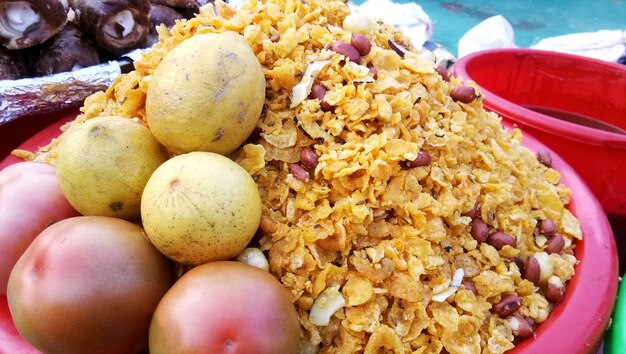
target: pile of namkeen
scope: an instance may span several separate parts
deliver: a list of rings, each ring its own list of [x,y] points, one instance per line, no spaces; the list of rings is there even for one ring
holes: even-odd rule
[[[570,194],[546,151],[532,152],[521,146],[522,133],[505,129],[497,115],[484,111],[480,91],[435,64],[431,53],[415,50],[408,39],[387,24],[352,13],[342,1],[308,0],[247,1],[235,10],[222,2],[206,5],[195,18],[180,21],[169,31],[161,27],[159,41],[106,91],[88,97],[78,117],[67,125],[60,137],[36,152],[15,151],[25,159],[53,163],[63,195],[80,214],[129,220],[140,226],[153,246],[178,265],[179,277],[160,301],[148,332],[151,353],[195,347],[200,352],[218,352],[216,348],[273,353],[503,353],[531,336],[563,298],[566,284],[575,272],[574,242],[582,237],[578,220],[567,210]],[[220,316],[201,315],[211,305]],[[41,334],[34,328],[25,329],[36,340]],[[16,280],[15,292],[29,290]],[[14,275],[9,280],[9,305]]]

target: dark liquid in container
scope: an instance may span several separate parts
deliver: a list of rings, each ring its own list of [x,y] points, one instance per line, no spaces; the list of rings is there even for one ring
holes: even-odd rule
[[[612,229],[615,238],[617,249],[619,262],[619,274],[622,276],[626,275],[626,214],[609,213],[607,216],[611,225]]]
[[[613,133],[622,134],[626,135],[626,130],[622,129],[618,127],[592,118],[569,112],[550,108],[531,106],[525,106],[527,109],[562,120],[572,123],[588,127]]]

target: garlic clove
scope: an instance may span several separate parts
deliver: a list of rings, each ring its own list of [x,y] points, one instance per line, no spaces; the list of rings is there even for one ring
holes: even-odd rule
[[[339,284],[334,286],[331,286],[324,290],[317,298],[313,304],[309,314],[309,321],[313,324],[319,326],[327,326],[330,322],[330,320],[336,311],[344,307],[346,303],[344,297],[339,291]]]
[[[267,259],[264,254],[261,250],[257,248],[250,247],[243,250],[236,258],[236,260],[242,263],[248,264],[264,270],[269,271],[269,264]]]

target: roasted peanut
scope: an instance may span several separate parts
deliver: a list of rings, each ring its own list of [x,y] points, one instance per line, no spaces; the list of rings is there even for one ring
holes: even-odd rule
[[[431,162],[431,157],[429,153],[423,150],[422,150],[418,152],[417,156],[414,160],[407,162],[407,167],[412,168],[426,166]]]
[[[477,290],[474,284],[471,280],[464,280],[462,283],[462,284],[465,289],[470,291],[474,293],[475,295],[477,292]]]
[[[377,79],[378,77],[378,69],[376,67],[370,66],[369,69],[369,73],[372,78]]]
[[[534,332],[534,327],[527,319],[522,316],[518,315],[512,315],[507,318],[507,320],[514,336],[522,339],[527,338],[533,336]]]
[[[548,280],[546,284],[545,293],[545,299],[553,303],[557,303],[561,301],[564,295],[565,289],[564,285],[558,276],[551,276]]]
[[[556,224],[550,219],[543,219],[538,222],[539,228],[540,233],[544,235],[549,237],[554,235],[557,229]]]
[[[437,67],[436,65],[435,71],[441,76],[444,81],[449,81],[450,75],[447,69],[444,67],[440,65],[438,65]]]
[[[450,97],[455,101],[466,103],[470,103],[477,98],[476,90],[471,86],[466,85],[462,85],[453,88],[450,92]]]
[[[326,91],[326,89],[320,84],[316,82],[317,83],[313,83],[311,87],[311,91],[309,96],[313,99],[317,99],[321,100],[325,97]]]
[[[503,232],[496,232],[489,235],[486,242],[498,250],[500,250],[506,245],[513,247],[517,247],[517,241],[514,237]]]
[[[552,158],[550,152],[547,150],[544,149],[537,151],[536,155],[539,162],[547,167],[551,167],[552,162]]]
[[[536,284],[539,282],[540,276],[540,265],[537,259],[533,256],[529,256],[524,267],[524,278]]]
[[[310,149],[306,148],[307,149],[302,149],[300,152],[300,161],[303,167],[309,170],[310,170],[314,169],[317,165],[318,161],[318,157],[314,151]]]
[[[563,249],[565,245],[565,240],[563,236],[557,234],[553,236],[547,241],[547,242],[545,251],[550,254],[553,253],[560,253]]]
[[[341,41],[335,41],[332,45],[330,49],[339,54],[346,56],[350,61],[358,63],[361,56],[359,52],[355,47],[348,43]]]
[[[327,111],[332,110],[332,106],[325,101],[324,102],[324,98],[326,94],[326,90],[321,84],[317,83],[313,83],[312,87],[311,88],[311,92],[310,97],[314,99],[319,99],[320,101],[320,107],[323,111]]]
[[[288,168],[290,173],[297,179],[301,181],[306,182],[309,180],[309,174],[307,170],[305,168],[298,164],[290,164]]]
[[[356,48],[359,53],[361,56],[365,56],[370,53],[371,49],[371,43],[368,37],[362,34],[354,33],[351,37],[351,45]]]
[[[516,264],[521,274],[524,274],[525,266],[523,261],[518,257],[513,257],[509,260],[512,262]]]
[[[477,217],[478,216],[479,204],[477,200],[474,204],[473,208],[470,210],[461,214],[462,216],[466,216],[471,218],[473,219]]]
[[[472,220],[471,227],[471,232],[470,230],[471,235],[476,241],[481,242],[485,242],[487,239],[489,235],[488,225],[485,223],[479,218],[475,218]]]
[[[516,312],[521,306],[522,302],[522,298],[514,294],[507,294],[502,296],[501,300],[493,305],[491,311],[500,317],[506,317]]]

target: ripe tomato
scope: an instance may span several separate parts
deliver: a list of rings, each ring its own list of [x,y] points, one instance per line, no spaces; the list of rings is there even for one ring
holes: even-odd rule
[[[45,163],[29,162],[22,162],[11,165],[0,171],[0,246],[0,295],[6,295],[6,287],[11,270],[19,258],[36,236],[49,225],[60,220],[79,215],[71,206],[63,195],[56,178],[54,166]]]
[[[268,272],[255,267],[237,262],[222,261],[204,264],[192,269],[181,277],[167,293],[159,304],[150,325],[149,348],[151,354],[177,353],[181,354],[192,353],[243,353],[250,354],[254,353],[281,354],[297,353],[298,349],[300,327],[297,314],[286,289]]]
[[[46,353],[134,354],[147,347],[149,326],[152,315],[160,300],[174,281],[174,273],[171,261],[157,251],[146,238],[141,227],[127,221],[110,217],[80,216],[57,222],[42,232],[28,248],[16,264],[9,278],[7,294],[9,308],[19,333],[34,347]]]

